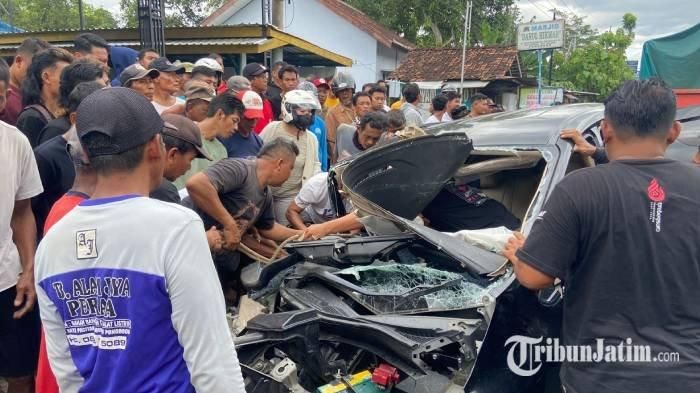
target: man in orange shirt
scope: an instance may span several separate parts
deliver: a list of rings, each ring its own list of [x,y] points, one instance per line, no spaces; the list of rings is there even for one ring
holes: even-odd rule
[[[351,75],[340,72],[333,79],[331,87],[334,95],[340,100],[340,104],[327,111],[326,120],[328,149],[329,153],[336,151],[336,132],[338,127],[342,124],[353,124],[356,118],[352,100],[355,89],[355,81]]]

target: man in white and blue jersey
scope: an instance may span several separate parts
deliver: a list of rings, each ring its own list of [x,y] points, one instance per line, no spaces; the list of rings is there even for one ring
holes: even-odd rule
[[[83,202],[49,230],[39,247],[36,259],[36,287],[50,362],[61,392],[244,392],[244,385],[231,335],[226,322],[224,301],[205,236],[201,219],[192,211],[180,206],[147,198],[162,180],[165,152],[161,135],[164,123],[143,95],[126,88],[112,88],[96,92],[83,101],[77,111],[77,132],[98,179],[92,198]]]

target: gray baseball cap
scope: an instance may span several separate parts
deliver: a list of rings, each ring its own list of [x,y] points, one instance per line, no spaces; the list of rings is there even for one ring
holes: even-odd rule
[[[159,70],[153,69],[147,69],[137,63],[130,66],[123,70],[119,77],[120,82],[122,86],[126,87],[129,82],[145,78],[147,75],[153,79],[157,78],[160,74]]]
[[[212,158],[209,154],[203,147],[203,145],[200,131],[197,125],[191,120],[181,115],[173,114],[165,114],[162,117],[165,122],[163,133],[164,134],[188,143],[194,146],[197,151],[197,158],[203,158],[213,162]]]
[[[243,90],[247,90],[251,89],[251,85],[250,80],[243,76],[233,76],[227,80],[227,88],[237,93],[238,92]]]
[[[152,104],[140,93],[128,88],[117,87],[95,91],[84,99],[78,107],[76,126],[78,136],[83,143],[84,137],[92,133],[99,133],[109,138],[110,143],[93,149],[86,148],[88,157],[119,154],[144,144],[163,131],[164,122],[158,114]]]
[[[161,72],[174,72],[178,74],[182,74],[185,73],[185,68],[182,64],[178,65],[172,63],[165,57],[161,57],[156,59],[151,62],[150,67],[157,70]]]

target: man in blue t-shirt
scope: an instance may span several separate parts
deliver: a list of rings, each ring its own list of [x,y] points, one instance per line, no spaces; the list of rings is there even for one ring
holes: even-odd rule
[[[319,159],[321,164],[321,169],[323,172],[327,172],[329,168],[329,160],[327,138],[327,131],[322,111],[316,111],[313,121],[309,129],[317,138],[319,147],[318,150]],[[308,81],[300,82],[297,88],[301,90],[309,91],[318,99],[318,91],[316,86],[312,83]]]
[[[327,143],[325,143],[327,134],[324,120],[318,115],[320,114],[315,114],[313,122],[309,129],[316,137],[319,142],[319,159],[321,163],[321,171],[328,171],[329,167],[329,161],[328,156]]]
[[[256,93],[251,90],[241,90],[235,96],[243,103],[245,110],[238,125],[238,130],[231,137],[220,140],[226,148],[229,158],[240,158],[255,157],[263,146],[263,142],[259,136],[253,131],[258,121],[264,117],[263,112],[263,102],[261,97]]]

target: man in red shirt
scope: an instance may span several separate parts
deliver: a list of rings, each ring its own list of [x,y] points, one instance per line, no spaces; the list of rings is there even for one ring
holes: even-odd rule
[[[36,38],[26,38],[19,47],[10,69],[10,84],[7,93],[6,104],[4,109],[0,114],[0,120],[6,123],[14,126],[22,109],[22,102],[21,87],[26,77],[27,70],[31,64],[34,54],[39,51],[51,47],[47,42]]]
[[[255,134],[260,134],[267,124],[275,120],[271,103],[270,102],[266,95],[269,78],[269,69],[258,63],[249,63],[243,68],[242,75],[250,81],[252,90],[260,96],[263,100],[263,118],[259,120],[254,128]]]

